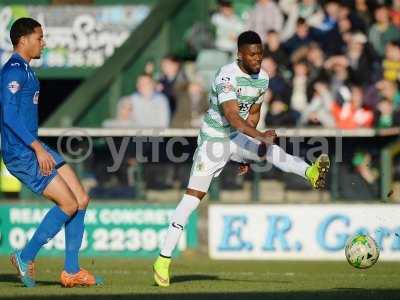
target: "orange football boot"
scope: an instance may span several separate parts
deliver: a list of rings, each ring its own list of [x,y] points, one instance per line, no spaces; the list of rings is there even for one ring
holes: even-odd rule
[[[88,271],[84,269],[81,268],[80,271],[74,274],[70,274],[65,271],[62,272],[60,280],[63,287],[89,286],[100,285],[101,285],[103,281],[100,277],[95,276]]]

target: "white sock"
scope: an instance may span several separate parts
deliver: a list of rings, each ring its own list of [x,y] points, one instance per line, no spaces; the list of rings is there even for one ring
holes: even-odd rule
[[[307,163],[298,157],[293,156],[285,152],[283,149],[276,145],[270,145],[268,148],[266,157],[268,162],[272,163],[276,167],[285,172],[289,173],[293,173],[301,176],[306,178],[305,174],[307,169],[309,166]]]
[[[190,195],[184,194],[182,199],[176,208],[175,212],[172,216],[171,220],[162,249],[160,253],[162,256],[171,257],[173,251],[178,243],[183,230],[186,225],[190,215],[198,206],[200,202],[198,198]]]

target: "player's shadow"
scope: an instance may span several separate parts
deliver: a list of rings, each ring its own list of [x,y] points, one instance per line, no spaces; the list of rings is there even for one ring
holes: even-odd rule
[[[20,283],[20,280],[16,274],[10,274],[4,273],[6,274],[0,274],[0,282],[19,283]],[[59,285],[61,284],[57,281],[49,281],[40,280],[36,281],[37,285],[44,286]]]
[[[194,274],[192,275],[178,275],[171,277],[171,283],[180,283],[190,281],[202,281],[215,280],[219,280],[219,277],[214,275],[206,275],[198,274]]]
[[[0,282],[19,282],[19,280],[16,274],[0,274]]]
[[[193,274],[191,275],[177,275],[172,277],[171,279],[171,283],[179,283],[195,281],[220,281],[239,282],[266,282],[264,281],[253,280],[247,279],[242,279],[222,278],[221,277],[214,275]],[[290,281],[282,281],[284,280],[276,281],[276,280],[272,282],[275,283],[290,283]]]

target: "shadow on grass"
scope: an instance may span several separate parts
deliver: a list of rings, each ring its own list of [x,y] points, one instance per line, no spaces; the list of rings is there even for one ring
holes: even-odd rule
[[[20,280],[16,274],[0,274],[0,282],[21,283],[20,282]],[[51,281],[37,280],[36,282],[38,286],[47,286],[56,285],[60,285],[60,282],[58,281]]]
[[[171,283],[179,283],[195,281],[216,281],[237,282],[259,282],[263,283],[266,281],[260,281],[249,279],[248,280],[244,279],[238,279],[222,278],[218,276],[212,275],[193,274],[195,275],[183,275],[173,276],[171,279]],[[271,283],[290,283],[290,281],[286,281],[280,280],[281,281],[274,280],[276,281],[268,281]]]
[[[79,300],[108,300],[112,299],[125,300],[152,300],[156,299],[165,300],[202,300],[206,299],[239,300],[259,300],[263,299],[284,300],[313,300],[318,299],[339,300],[352,300],[356,299],[369,300],[389,300],[400,299],[400,289],[395,289],[391,290],[385,289],[380,290],[366,289],[335,289],[327,291],[312,291],[290,292],[233,292],[207,293],[206,291],[201,293],[171,293],[171,288],[167,289],[160,289],[159,293],[139,294],[118,294],[110,295],[106,293],[102,294],[98,289],[99,294],[95,295],[51,295],[51,299],[64,300],[70,299]],[[31,295],[24,297],[19,296],[8,299],[22,300],[33,299],[43,299],[43,296],[34,296]]]

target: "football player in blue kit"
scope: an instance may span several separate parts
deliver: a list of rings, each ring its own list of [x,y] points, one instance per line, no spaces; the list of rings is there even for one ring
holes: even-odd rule
[[[41,24],[30,18],[20,18],[13,23],[10,32],[10,38],[14,48],[14,52],[11,57],[2,68],[0,80],[1,84],[0,92],[1,114],[1,147],[3,160],[8,170],[31,190],[36,193],[44,196],[56,204],[47,213],[32,237],[22,250],[17,250],[11,254],[11,262],[16,268],[24,287],[35,287],[34,270],[34,260],[41,247],[51,239],[65,226],[65,260],[64,269],[61,273],[61,284],[66,287],[83,286],[89,286],[101,283],[101,279],[79,266],[78,258],[84,231],[84,217],[89,198],[72,168],[66,164],[61,155],[38,140],[38,104],[40,87],[38,79],[29,64],[32,59],[39,59],[45,44]]]

